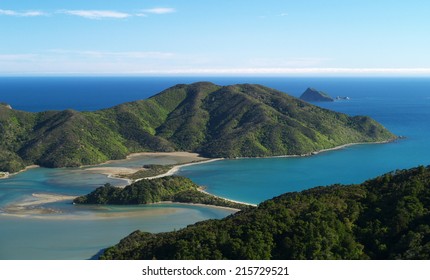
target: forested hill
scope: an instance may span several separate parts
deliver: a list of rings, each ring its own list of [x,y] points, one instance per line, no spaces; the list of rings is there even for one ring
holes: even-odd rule
[[[101,259],[430,259],[430,167],[419,167],[386,174],[358,185],[321,187],[295,193],[288,193],[262,203],[256,208],[240,212],[224,219],[204,221],[175,232],[154,234],[137,231],[124,239],[117,245],[106,250]]]
[[[148,99],[119,105],[108,109],[91,112],[80,112],[72,110],[31,113],[14,110],[0,105],[0,171],[18,171],[26,165],[35,164],[47,167],[69,167],[100,163],[110,159],[120,159],[133,152],[150,151],[173,151],[177,150],[198,152],[208,157],[247,157],[304,154],[353,142],[370,142],[394,139],[396,137],[369,117],[352,117],[317,107],[278,91],[263,86],[246,84],[227,86],[220,86],[210,83],[203,82],[187,85],[176,85]]]

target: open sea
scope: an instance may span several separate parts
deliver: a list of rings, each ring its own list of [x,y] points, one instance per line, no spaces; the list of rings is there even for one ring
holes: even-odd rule
[[[225,160],[181,168],[179,173],[206,187],[208,192],[225,197],[246,202],[257,203],[286,192],[298,191],[316,186],[338,183],[348,184],[357,183],[393,170],[430,164],[430,78],[311,78],[228,77],[60,77],[44,78],[38,77],[0,77],[0,101],[10,104],[14,109],[36,112],[50,110],[72,109],[85,111],[106,108],[125,102],[146,98],[176,84],[209,81],[221,85],[240,83],[257,83],[283,91],[297,97],[309,86],[326,92],[332,96],[349,96],[350,100],[322,103],[316,105],[351,115],[366,115],[371,116],[397,135],[407,137],[394,143],[358,145],[309,157]],[[0,259],[89,259],[103,248],[114,244],[136,229],[153,232],[170,231],[205,219],[226,217],[231,211],[207,207],[170,204],[146,206],[114,207],[78,207],[68,203],[56,203],[46,206],[62,210],[57,214],[15,216],[2,213],[9,204],[30,199],[33,193],[76,195],[84,194],[107,182],[117,185],[124,184],[124,181],[108,178],[104,175],[92,174],[81,169],[54,169],[36,168],[0,181]],[[143,159],[135,164],[140,165],[146,162],[167,164],[163,160]]]

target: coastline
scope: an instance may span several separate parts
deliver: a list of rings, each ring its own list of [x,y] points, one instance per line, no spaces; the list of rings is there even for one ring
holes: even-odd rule
[[[12,173],[6,172],[0,172],[0,174],[2,174],[5,176],[1,177],[0,176],[0,180],[5,179],[7,179],[18,174],[26,171],[30,169],[38,168],[41,166],[37,165],[30,165],[28,166],[27,166],[23,169],[17,172]]]
[[[201,157],[198,153],[179,151],[174,152],[141,152],[128,154],[125,159],[114,160],[110,160],[97,164],[80,166],[83,170],[90,171],[95,170],[100,172],[94,172],[94,173],[106,175],[107,177],[121,180],[125,180],[127,184],[144,179],[153,179],[173,175],[180,170],[180,168],[193,165],[207,163],[220,160],[229,159],[231,158],[209,158]],[[174,166],[168,171],[162,174],[150,177],[141,178],[134,180],[117,176],[119,174],[131,174],[142,169],[140,168],[114,167],[106,167],[102,165],[118,162],[125,162],[138,156],[167,157],[171,156],[174,157],[183,157],[189,159],[182,163]],[[304,154],[255,157],[236,157],[230,159],[277,158],[285,158],[304,157],[316,155],[325,152],[333,151],[356,145],[373,144],[384,144],[393,142],[406,138],[404,137],[400,136],[393,139],[376,142],[359,142],[340,145],[332,148],[324,149]],[[38,165],[30,165],[15,173],[1,172],[4,176],[0,178],[0,180],[9,178],[22,172],[24,172],[30,169],[42,167]]]
[[[218,198],[231,202],[240,204],[252,206],[257,207],[258,205],[256,204],[248,203],[240,201],[234,200],[219,196],[206,192],[204,187],[199,187],[198,190],[199,191],[205,194]]]
[[[108,177],[126,181],[128,185],[134,182],[146,179],[150,180],[173,175],[177,173],[181,168],[196,165],[223,160],[226,158],[204,158],[195,153],[182,152],[160,153],[150,152],[148,153],[145,152],[141,153],[134,153],[127,156],[127,158],[119,161],[125,161],[140,156],[174,156],[181,156],[195,161],[176,165],[166,172],[155,176],[136,179],[136,180],[118,177],[119,174],[130,174],[142,168],[117,167],[113,167],[102,166],[107,163],[112,163],[116,161],[111,160],[101,164],[90,166],[85,166],[83,170],[89,172],[106,175]],[[28,199],[13,204],[7,207],[8,212],[34,214],[43,214],[56,213],[55,209],[46,209],[38,206],[54,202],[69,200],[73,200],[76,196],[71,196],[52,194],[32,194],[33,199]],[[377,142],[370,142],[350,143],[302,155],[287,155],[264,157],[253,157],[251,158],[276,158],[299,157],[313,156],[325,152],[334,151],[355,145],[372,144],[383,144],[393,142],[399,139],[403,139],[401,136],[395,139]],[[235,203],[253,206],[258,206],[255,204],[248,203],[230,199],[212,194],[206,191],[204,187],[200,187],[198,190],[206,194]],[[37,165],[31,165],[15,173],[8,174],[0,179],[5,179],[30,169],[41,167]],[[155,204],[170,203],[194,205],[201,205],[192,203],[168,202],[159,202]],[[201,204],[203,207],[218,207],[224,209],[238,209],[226,207]],[[234,159],[246,159],[251,157],[240,157]],[[125,186],[117,186],[119,187],[126,187]]]
[[[64,201],[72,201],[76,196],[63,195],[59,194],[55,194],[33,193],[31,197],[11,204],[6,206],[1,214],[9,216],[32,217],[42,219],[42,218],[51,219],[62,219],[58,216],[51,216],[53,213],[61,216],[61,213],[70,217],[70,213],[64,213],[61,211],[54,208],[47,208],[43,206],[46,204]],[[235,208],[197,203],[188,203],[168,201],[162,201],[153,203],[130,205],[94,205],[99,207],[108,206],[140,206],[151,205],[166,204],[187,205],[213,208],[237,212],[242,210]],[[95,215],[93,219],[108,218],[116,218],[121,215],[125,217],[125,214],[109,213],[104,213],[99,215]],[[157,212],[172,212],[168,210],[161,210]],[[84,217],[88,217],[88,213],[81,216]],[[80,217],[79,213],[73,216]],[[136,212],[135,210],[130,212],[130,214]],[[245,204],[247,203],[235,202]]]
[[[223,206],[209,205],[211,204],[193,203],[177,202],[169,201],[159,201],[161,202],[150,203],[146,205],[168,204],[185,205],[197,206],[213,208],[227,210],[232,210],[236,212],[242,211],[240,209]],[[237,202],[238,203],[246,204],[247,203]],[[221,198],[227,200],[229,199]]]
[[[357,145],[385,144],[394,142],[398,140],[404,139],[406,137],[396,137],[396,138],[388,140],[375,142],[358,142],[345,144],[333,147],[334,148],[329,148],[316,151],[303,154],[291,155],[266,156],[260,157],[237,157],[231,159],[252,159],[279,158],[288,158],[307,157],[317,155],[326,152],[334,151]]]

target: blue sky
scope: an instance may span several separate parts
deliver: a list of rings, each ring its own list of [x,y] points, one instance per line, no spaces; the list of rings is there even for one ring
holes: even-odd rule
[[[375,0],[305,0],[301,1],[279,0],[208,0],[204,1],[188,0],[120,0],[116,1],[102,0],[31,0],[0,0],[0,75],[226,75],[430,75],[430,1],[417,0],[401,1]]]

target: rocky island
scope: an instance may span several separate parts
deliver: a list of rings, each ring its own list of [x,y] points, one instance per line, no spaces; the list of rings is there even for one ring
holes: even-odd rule
[[[334,100],[333,98],[326,93],[321,91],[319,91],[313,88],[307,88],[305,92],[300,96],[300,99],[309,102],[333,102]]]

